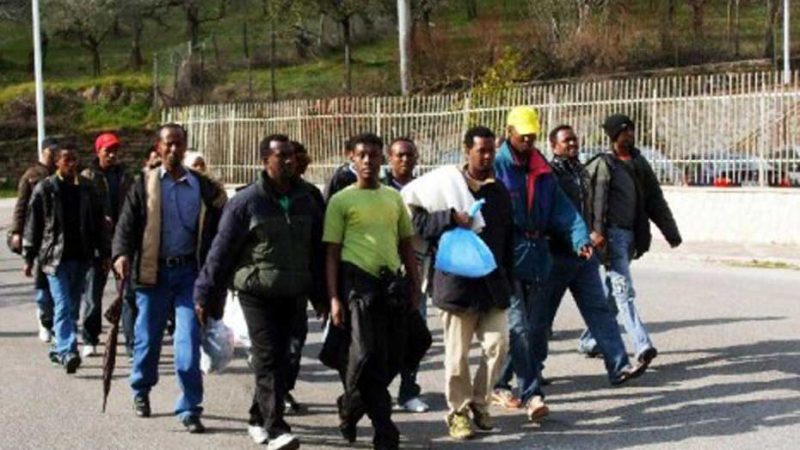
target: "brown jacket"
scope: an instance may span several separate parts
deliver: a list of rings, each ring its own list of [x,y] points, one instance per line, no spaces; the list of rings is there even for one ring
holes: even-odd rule
[[[37,183],[51,174],[51,171],[44,165],[37,161],[34,165],[27,169],[19,180],[17,201],[14,210],[12,224],[10,230],[12,234],[23,234],[25,227],[25,223],[28,207],[33,190]]]

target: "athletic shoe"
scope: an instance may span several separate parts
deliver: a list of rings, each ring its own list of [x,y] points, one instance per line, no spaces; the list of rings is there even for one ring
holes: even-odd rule
[[[468,417],[465,413],[454,413],[446,416],[446,424],[447,422],[450,437],[456,440],[466,440],[471,438],[475,435]]]
[[[267,445],[267,450],[295,450],[299,448],[300,444],[299,440],[293,435],[289,433],[284,433],[269,441]]]
[[[494,427],[494,422],[489,412],[470,404],[470,409],[472,413],[473,424],[482,431],[491,431]]]
[[[658,350],[654,347],[650,347],[644,351],[639,355],[638,355],[637,359],[640,365],[644,367],[644,369],[648,368],[653,359],[657,358]]]
[[[522,405],[521,400],[513,395],[512,391],[508,389],[495,389],[492,393],[491,399],[493,405],[502,407],[506,409],[513,410],[519,409]]]
[[[84,345],[81,351],[81,356],[84,358],[92,357],[97,355],[97,345],[85,344]]]
[[[430,408],[428,404],[423,401],[420,397],[415,397],[399,405],[402,410],[412,413],[422,413],[427,412]]]
[[[549,407],[545,403],[541,396],[534,396],[526,403],[526,412],[527,416],[530,421],[535,421],[543,418],[549,414]]]
[[[269,438],[267,430],[264,427],[255,425],[248,425],[248,433],[251,438],[255,444],[264,444],[268,442]]]

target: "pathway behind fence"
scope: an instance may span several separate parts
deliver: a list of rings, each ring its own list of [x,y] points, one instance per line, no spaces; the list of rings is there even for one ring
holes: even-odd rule
[[[242,184],[251,181],[260,165],[257,149],[260,140],[271,133],[284,133],[306,145],[313,160],[306,177],[315,182],[323,182],[343,160],[343,144],[348,137],[364,131],[375,132],[387,139],[407,135],[416,141],[420,150],[420,172],[436,166],[463,162],[461,138],[469,126],[482,124],[502,133],[507,110],[518,105],[530,105],[538,109],[544,131],[563,123],[573,125],[581,139],[581,147],[586,158],[606,149],[610,144],[599,126],[607,115],[618,112],[628,114],[636,121],[637,145],[650,161],[662,184],[681,185],[704,185],[721,184],[767,186],[799,186],[800,179],[800,73],[796,71],[785,85],[779,72],[757,72],[678,77],[639,78],[515,87],[489,95],[459,93],[431,96],[353,98],[284,101],[275,103],[201,105],[165,109],[162,120],[179,122],[187,128],[190,146],[204,153],[213,170],[225,183]],[[539,136],[539,148],[548,153],[547,135]]]

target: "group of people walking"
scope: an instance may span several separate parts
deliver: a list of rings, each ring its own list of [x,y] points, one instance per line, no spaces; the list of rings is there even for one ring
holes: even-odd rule
[[[263,138],[257,151],[264,167],[253,182],[228,199],[221,185],[186,161],[187,131],[176,123],[159,127],[156,147],[144,169],[132,178],[117,162],[118,139],[110,133],[97,137],[96,162],[79,173],[75,146],[48,140],[40,162],[23,176],[9,244],[24,256],[26,276],[36,275],[36,296],[43,341],[55,334],[50,359],[71,374],[97,350],[103,290],[111,267],[121,286],[128,286],[126,341],[132,356],[131,384],[134,412],[142,418],[151,415],[149,393],[158,381],[158,364],[165,329],[172,323],[176,376],[181,392],[174,411],[189,432],[202,433],[203,378],[200,369],[200,339],[207,322],[222,319],[228,290],[236,291],[250,336],[255,387],[247,430],[253,441],[273,449],[293,449],[301,445],[283,416],[300,408],[292,396],[307,328],[307,302],[327,323],[320,360],[339,373],[344,391],[336,400],[341,435],[351,443],[357,439],[357,424],[365,414],[373,424],[375,449],[397,449],[400,433],[392,420],[392,397],[387,389],[397,374],[402,378],[396,404],[410,412],[428,411],[416,374],[432,339],[426,325],[428,297],[437,308],[443,328],[446,425],[452,439],[468,439],[478,430],[494,429],[490,405],[522,410],[532,422],[547,417],[545,363],[554,318],[565,291],[569,289],[587,326],[578,345],[582,353],[603,358],[610,383],[616,386],[643,374],[658,353],[635,306],[630,263],[648,250],[651,238],[649,222],[653,220],[673,247],[681,244],[681,236],[651,168],[635,147],[635,124],[624,115],[610,115],[602,126],[612,142],[610,151],[581,164],[576,130],[564,124],[548,132],[553,157],[549,162],[534,144],[543,132],[535,109],[519,106],[510,111],[501,137],[479,125],[464,134],[465,165],[440,168],[415,178],[418,149],[410,138],[397,138],[387,145],[388,169],[384,170],[384,140],[369,132],[352,137],[345,146],[348,161],[337,169],[323,193],[302,176],[310,160],[304,145],[277,133]],[[474,231],[490,251],[497,267],[483,277],[466,277],[447,272],[434,263],[441,235],[459,227]],[[83,352],[77,353],[78,308],[84,295]],[[473,337],[482,349],[477,367],[471,375],[468,356]],[[634,359],[628,358],[617,316],[635,344]],[[478,214],[467,213],[479,200],[484,205]]]

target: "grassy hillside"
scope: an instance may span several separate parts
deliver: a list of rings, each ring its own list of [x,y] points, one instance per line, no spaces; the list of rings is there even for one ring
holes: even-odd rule
[[[599,49],[592,47],[593,35],[553,50],[529,41],[532,23],[528,13],[537,0],[479,0],[477,19],[468,20],[462,1],[446,1],[432,14],[429,28],[418,27],[415,48],[415,75],[419,85],[428,90],[466,87],[478,81],[507,48],[520,54],[522,78],[539,79],[554,76],[573,76],[735,59],[729,39],[727,2],[715,1],[707,8],[702,39],[691,35],[692,14],[687,2],[676,0],[675,51],[667,55],[652,50],[659,47],[657,31],[663,20],[660,0],[633,0],[619,4],[614,30],[597,29],[597,40],[622,28],[617,48]],[[118,102],[96,97],[90,101],[66,102],[77,111],[71,111],[73,126],[85,130],[117,126],[139,126],[153,119],[149,116],[153,53],[161,54],[159,78],[171,79],[174,68],[168,65],[167,50],[181,47],[186,41],[185,26],[179,11],[172,11],[163,16],[163,25],[147,21],[143,43],[144,67],[135,71],[128,66],[130,36],[124,25],[102,45],[102,78],[92,78],[90,55],[76,43],[51,34],[45,60],[45,76],[49,96],[85,98],[86,91],[120,84],[125,92],[137,93]],[[249,100],[248,81],[252,79],[253,99],[269,99],[269,71],[265,62],[268,31],[265,21],[244,1],[233,1],[224,20],[203,25],[205,67],[213,84],[205,101]],[[296,57],[290,34],[280,36],[278,50],[280,67],[275,71],[278,99],[343,95],[344,67],[340,48],[324,45],[305,58]],[[394,94],[398,92],[396,31],[387,20],[369,32],[358,32],[353,54],[353,93],[357,95]],[[28,68],[31,45],[30,25],[1,21],[3,32],[0,36],[0,116],[18,113],[14,102],[27,104],[32,97],[31,75]],[[765,1],[742,1],[740,59],[760,57],[764,43]],[[800,42],[800,4],[793,1],[793,39]],[[243,24],[247,22],[249,47],[253,58],[249,68],[244,56]],[[323,30],[326,39],[339,34],[333,23]],[[309,15],[306,26],[317,31],[318,16]],[[556,71],[554,61],[565,66]]]

